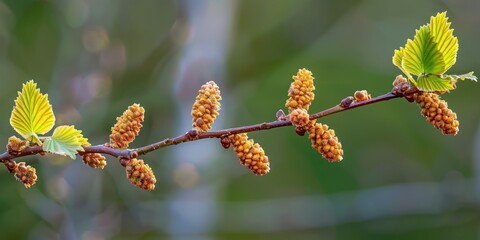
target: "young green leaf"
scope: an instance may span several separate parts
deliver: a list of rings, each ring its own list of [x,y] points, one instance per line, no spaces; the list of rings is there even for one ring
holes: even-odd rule
[[[404,48],[402,47],[401,46],[399,50],[394,50],[394,55],[392,59],[392,63],[400,69],[407,74],[405,71],[405,69],[403,69],[402,64],[403,59],[404,55]]]
[[[431,35],[433,39],[437,44],[437,49],[442,55],[445,65],[443,70],[440,74],[444,73],[454,65],[456,61],[456,58],[459,46],[458,45],[458,39],[453,36],[453,29],[450,29],[451,22],[448,22],[448,18],[446,16],[446,12],[441,12],[443,13],[438,13],[435,17],[431,17],[429,26]]]
[[[425,75],[423,76],[419,76],[417,80],[418,84],[417,86],[418,88],[423,90],[424,91],[446,91],[453,90],[454,88],[450,80],[446,79],[443,78],[436,75]]]
[[[443,77],[452,81],[453,82],[455,82],[459,80],[466,80],[477,81],[477,77],[474,75],[472,74],[474,73],[473,71],[466,74],[458,75],[444,75]]]
[[[48,94],[41,94],[39,89],[36,88],[37,84],[32,80],[31,80],[24,84],[23,85],[22,92],[18,92],[18,96],[15,103],[11,116],[10,121],[11,126],[22,136],[26,139],[32,142],[40,145],[42,144],[37,135],[38,134],[44,134],[51,130],[55,122],[55,117],[51,106],[48,100]]]
[[[423,74],[441,74],[445,68],[445,63],[442,55],[438,49],[436,44],[430,34],[428,26],[423,26],[417,31],[413,41],[408,38],[405,50],[404,57],[402,62],[402,66],[410,73],[419,76]]]
[[[455,63],[458,50],[458,39],[453,34],[453,29],[450,29],[451,24],[446,16],[446,12],[442,12],[430,18],[430,23],[421,27],[417,30],[413,40],[408,39],[405,47],[395,51],[392,61],[394,65],[398,67],[417,88],[422,91],[446,91],[454,89],[454,83],[458,80],[470,79],[476,81],[476,77],[472,73],[460,75],[445,75],[445,72],[451,68]],[[413,79],[412,75],[417,76],[417,82]]]
[[[89,146],[87,139],[83,137],[80,130],[75,129],[74,126],[58,126],[54,131],[52,136],[44,140],[43,149],[45,151],[56,154],[68,156],[74,159],[78,151],[83,151],[83,146]]]
[[[394,55],[392,59],[393,64],[399,68],[414,85],[417,85],[416,81],[412,78],[411,74],[404,68],[402,64],[405,53],[405,49],[402,47],[401,46],[399,50],[394,50]]]

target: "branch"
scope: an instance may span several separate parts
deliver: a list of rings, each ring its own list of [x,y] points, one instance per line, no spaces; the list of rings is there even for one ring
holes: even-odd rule
[[[280,127],[291,126],[292,124],[290,121],[285,119],[286,120],[279,120],[270,122],[266,122],[253,125],[239,127],[220,130],[216,131],[193,133],[190,131],[174,138],[168,138],[156,143],[151,144],[146,146],[134,149],[139,155],[144,155],[152,151],[169,146],[207,138],[222,138],[234,134],[245,133],[257,131],[267,130]],[[416,89],[412,89],[403,93],[394,93],[392,92],[381,95],[371,99],[359,102],[353,102],[348,105],[342,105],[343,102],[325,110],[310,115],[311,120],[320,118],[344,111],[392,99],[411,95],[419,91]]]
[[[191,130],[184,134],[176,137],[163,139],[164,140],[141,147],[133,149],[115,149],[108,146],[108,144],[84,147],[84,151],[77,154],[81,155],[87,153],[100,153],[109,155],[119,159],[130,159],[135,158],[139,155],[145,155],[150,152],[154,151],[158,149],[187,142],[210,138],[217,138],[221,139],[233,134],[246,133],[250,132],[267,130],[282,127],[293,125],[287,117],[279,117],[279,120],[251,125],[214,131],[208,132],[199,132],[195,130]],[[337,113],[368,105],[385,101],[396,98],[407,97],[419,91],[415,88],[404,91],[395,91],[395,87],[391,92],[364,101],[354,102],[351,97],[347,97],[338,104],[332,107],[310,115],[311,120],[320,118]],[[0,155],[0,160],[5,163],[13,159],[29,155],[45,154],[41,146],[29,146],[19,152],[11,153],[7,151]]]

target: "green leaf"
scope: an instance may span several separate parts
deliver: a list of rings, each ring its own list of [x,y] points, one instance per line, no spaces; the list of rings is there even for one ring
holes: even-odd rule
[[[55,122],[55,117],[52,108],[48,100],[48,94],[42,95],[37,87],[36,83],[32,80],[31,80],[24,84],[23,85],[22,92],[18,92],[18,96],[15,103],[11,116],[10,121],[11,126],[22,136],[26,139],[40,145],[42,144],[37,135],[38,134],[44,134],[51,130]]]
[[[84,151],[82,146],[86,146],[90,145],[87,140],[87,139],[83,137],[80,130],[75,129],[74,126],[58,126],[55,130],[52,136],[44,140],[43,149],[45,151],[56,154],[68,156],[74,159],[78,151]]]
[[[472,74],[474,73],[473,71],[466,74],[458,75],[443,75],[444,78],[449,79],[453,82],[455,82],[459,80],[466,80],[477,81],[477,77],[474,75]]]
[[[399,50],[394,50],[394,55],[392,59],[393,64],[403,71],[404,71],[403,66],[402,68],[402,63],[404,55],[404,48],[402,47],[401,46]]]
[[[428,92],[435,91],[447,91],[455,89],[451,83],[451,80],[442,78],[440,76],[434,75],[423,75],[418,77],[417,82],[418,83],[417,88],[422,91],[430,91]]]
[[[393,64],[399,68],[414,85],[416,85],[416,82],[412,77],[411,75],[402,65],[403,60],[405,52],[405,49],[402,47],[401,46],[399,50],[394,50],[394,55],[392,59]]]
[[[442,12],[430,18],[429,24],[422,26],[417,30],[413,40],[408,39],[405,47],[399,50],[395,50],[393,58],[393,64],[399,68],[407,76],[409,80],[421,90],[426,91],[444,91],[453,89],[454,83],[458,80],[470,79],[477,81],[473,73],[461,75],[445,75],[445,72],[449,70],[455,63],[459,46],[458,40],[453,34],[453,29],[450,28],[451,24],[446,16],[446,12]],[[411,75],[417,76],[417,84]]]
[[[446,12],[441,12],[443,13],[438,13],[435,17],[431,17],[429,26],[430,30],[430,34],[437,45],[438,51],[442,54],[445,65],[443,71],[437,74],[443,74],[455,64],[458,50],[459,47],[457,38],[453,36],[453,29],[450,29],[451,22],[448,22],[448,17],[446,17]]]
[[[443,73],[445,68],[445,63],[442,55],[437,48],[437,44],[433,41],[433,37],[430,35],[430,31],[428,26],[425,25],[416,30],[416,34],[413,41],[408,38],[404,53],[404,57],[402,63],[402,67],[406,69],[410,73],[419,76],[423,74],[433,74],[438,75]]]

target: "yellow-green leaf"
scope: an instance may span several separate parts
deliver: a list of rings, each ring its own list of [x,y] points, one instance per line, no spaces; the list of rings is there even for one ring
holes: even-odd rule
[[[435,91],[446,91],[453,90],[454,88],[451,82],[451,80],[442,78],[440,76],[434,75],[423,75],[418,77],[417,82],[417,88],[422,91],[426,91],[430,92]]]
[[[434,42],[437,44],[437,48],[442,55],[444,60],[445,64],[443,71],[437,74],[443,74],[455,64],[458,50],[458,39],[453,36],[453,29],[450,29],[451,22],[448,22],[448,17],[446,17],[446,12],[441,12],[443,13],[438,13],[435,17],[431,17],[430,22],[429,29],[430,27],[430,33],[433,38]]]
[[[402,47],[401,46],[399,50],[394,50],[394,55],[392,59],[393,64],[403,71],[404,71],[403,66],[402,68],[402,63],[404,55],[404,48]]]
[[[15,105],[11,114],[10,123],[13,128],[16,131],[26,139],[37,144],[41,145],[41,142],[36,134],[44,134],[51,130],[55,122],[55,117],[51,106],[48,100],[48,94],[41,94],[36,84],[33,80],[31,80],[24,84],[23,85],[22,92],[18,92],[18,96],[15,101]]]
[[[405,49],[402,47],[401,46],[399,50],[394,50],[394,55],[392,59],[393,64],[399,68],[414,85],[416,85],[416,81],[412,78],[411,74],[404,68],[403,68],[402,64],[405,52]]]
[[[459,46],[458,40],[453,34],[453,29],[450,28],[451,24],[446,16],[446,11],[435,15],[430,18],[430,22],[426,25],[422,26],[417,30],[413,40],[408,39],[405,47],[399,50],[395,50],[393,58],[393,64],[399,68],[408,78],[411,82],[421,90],[426,91],[441,91],[452,90],[456,81],[465,79],[476,80],[476,78],[473,74],[453,75],[444,75],[455,63]],[[412,75],[417,76],[417,83],[412,77]]]
[[[453,82],[457,82],[459,80],[466,80],[477,81],[477,77],[474,75],[472,74],[474,73],[473,71],[468,73],[459,75],[443,75],[443,78],[451,80]]]
[[[74,159],[78,151],[84,151],[82,146],[86,146],[90,145],[87,140],[87,139],[83,137],[80,130],[75,129],[74,126],[58,126],[54,131],[53,135],[50,137],[45,139],[43,145],[43,150],[51,153],[68,156]]]
[[[423,74],[433,74],[438,75],[443,73],[445,68],[445,63],[442,55],[437,48],[437,44],[433,41],[433,37],[430,35],[430,31],[428,26],[425,25],[416,30],[416,34],[413,41],[408,38],[404,53],[404,57],[402,63],[402,67],[412,74],[419,76]]]

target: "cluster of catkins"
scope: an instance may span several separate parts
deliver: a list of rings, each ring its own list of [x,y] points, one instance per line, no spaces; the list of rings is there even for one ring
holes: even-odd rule
[[[26,188],[29,188],[36,183],[37,177],[35,168],[26,164],[25,162],[21,162],[17,164],[14,160],[10,160],[4,162],[7,168],[14,176],[17,180],[23,183]],[[8,139],[7,150],[10,154],[15,156],[20,154],[22,150],[24,150],[29,144],[29,142],[25,140],[22,140],[14,136],[13,136]]]
[[[343,157],[343,150],[341,144],[336,136],[334,131],[324,124],[318,123],[314,120],[310,120],[310,116],[308,110],[315,97],[314,91],[315,87],[313,83],[314,79],[311,72],[306,69],[300,69],[294,77],[288,92],[288,99],[285,105],[289,111],[288,120],[290,120],[298,133],[303,135],[307,130],[312,143],[312,147],[318,151],[330,162],[337,161],[341,161]],[[247,133],[238,133],[229,135],[220,139],[223,147],[228,148],[233,145],[233,149],[242,165],[249,169],[255,174],[259,176],[267,174],[270,169],[269,159],[260,145],[248,137]],[[192,125],[194,129],[200,132],[205,132],[209,130],[215,119],[219,114],[221,97],[219,87],[212,81],[205,83],[200,89],[191,110],[192,120]],[[370,98],[370,96],[366,91],[362,91],[356,94],[357,101],[362,101]]]
[[[293,76],[293,80],[288,91],[288,98],[285,104],[289,112],[288,118],[296,128],[296,132],[302,134],[306,131],[308,131],[312,146],[316,150],[321,153],[324,158],[331,162],[341,161],[343,158],[343,151],[342,146],[337,137],[333,129],[329,129],[328,125],[320,123],[315,120],[310,120],[310,115],[308,114],[308,110],[315,96],[312,90],[315,90],[314,83],[314,79],[311,71],[304,68],[298,70],[297,74]],[[365,91],[365,96],[370,96]]]
[[[119,149],[124,149],[128,148],[129,144],[133,142],[138,135],[143,125],[145,109],[138,104],[133,104],[119,117],[117,117],[117,123],[111,128],[110,141],[106,145],[112,148]],[[152,191],[155,187],[156,179],[152,170],[142,159],[133,158],[129,160],[123,159],[120,161],[125,166],[127,179],[133,184],[141,188],[142,189]]]
[[[255,174],[260,176],[268,173],[270,169],[268,158],[261,146],[252,139],[249,139],[246,133],[242,133],[238,134],[233,134],[225,138],[221,138],[222,144],[225,148],[229,148],[232,144],[235,152],[242,165],[249,169]],[[192,114],[192,125],[194,129],[200,132],[206,132],[211,129],[211,125],[213,124],[215,119],[219,114],[221,97],[219,88],[215,82],[211,81],[201,86],[195,101],[192,107],[191,116]]]

